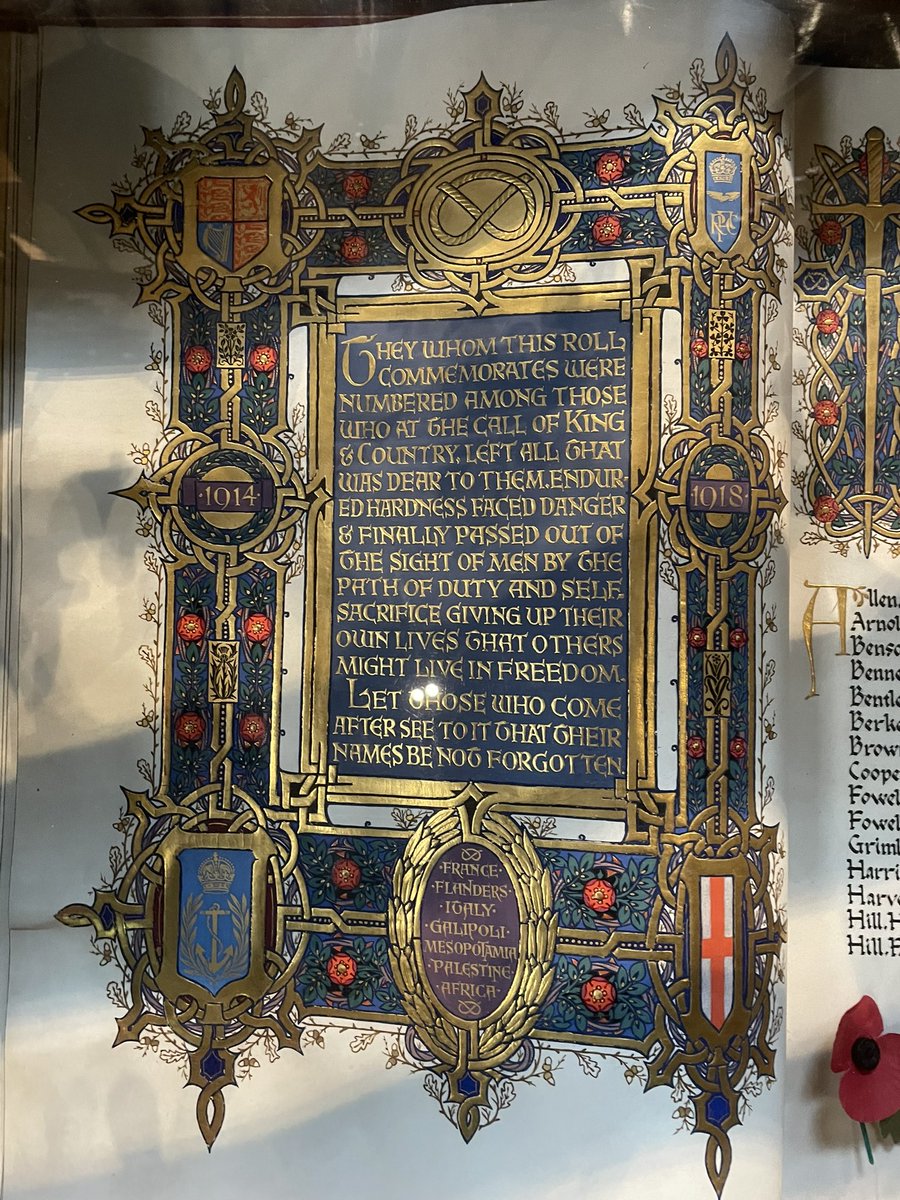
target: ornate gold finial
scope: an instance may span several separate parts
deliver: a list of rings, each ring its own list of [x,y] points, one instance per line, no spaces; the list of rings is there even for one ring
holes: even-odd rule
[[[466,106],[466,118],[470,121],[480,121],[485,123],[501,116],[501,107],[500,103],[501,89],[493,88],[482,73],[473,88],[463,94]]]

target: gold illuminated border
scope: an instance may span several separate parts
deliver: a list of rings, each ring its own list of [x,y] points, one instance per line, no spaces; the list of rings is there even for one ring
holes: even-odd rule
[[[535,786],[339,774],[327,757],[332,634],[335,371],[337,336],[354,323],[470,318],[472,309],[458,296],[349,297],[339,300],[336,320],[310,329],[310,396],[308,489],[317,497],[310,510],[306,530],[306,586],[301,695],[301,749],[299,774],[283,774],[285,804],[306,809],[311,824],[328,824],[327,803],[441,809],[467,791],[503,810],[626,821],[626,838],[646,845],[642,814],[658,825],[660,809],[669,804],[672,796],[656,793],[656,663],[658,511],[652,491],[659,451],[662,304],[642,304],[641,283],[647,266],[660,267],[651,253],[646,260],[629,259],[629,278],[606,283],[509,290],[503,294],[497,315],[574,313],[614,311],[631,324],[630,482],[628,552],[628,671],[627,776],[608,789]]]

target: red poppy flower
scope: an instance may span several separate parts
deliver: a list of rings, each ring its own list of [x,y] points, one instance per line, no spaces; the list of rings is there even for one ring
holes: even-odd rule
[[[251,713],[241,717],[239,724],[239,733],[241,742],[246,745],[253,746],[260,746],[264,743],[267,732],[267,724],[265,718],[259,714]]]
[[[735,357],[742,362],[748,360],[751,356],[752,351],[750,343],[745,338],[737,341],[735,348]]]
[[[350,234],[343,239],[340,248],[341,257],[348,263],[358,263],[364,261],[369,253],[369,247],[365,238],[358,234]]]
[[[333,953],[326,964],[326,972],[331,983],[337,987],[345,987],[351,985],[357,974],[357,964],[353,957],[344,951]]]
[[[706,647],[707,643],[707,632],[705,628],[701,626],[693,626],[688,630],[687,639],[690,646],[695,649],[702,649]]]
[[[833,426],[838,423],[839,415],[839,408],[836,402],[832,400],[821,400],[816,403],[813,412],[814,420],[821,426]]]
[[[352,200],[365,199],[371,187],[371,181],[369,176],[365,171],[350,171],[342,180],[342,189],[346,197]]]
[[[176,630],[178,637],[187,642],[196,642],[202,640],[206,627],[205,621],[201,615],[189,612],[182,615],[176,623]]]
[[[267,345],[258,345],[250,352],[249,359],[251,367],[256,371],[262,373],[270,373],[274,370],[277,363],[277,352],[274,347]]]
[[[352,858],[343,855],[335,861],[331,873],[331,881],[334,887],[340,892],[352,892],[359,885],[361,878],[360,868]]]
[[[690,343],[690,352],[693,357],[702,359],[708,357],[709,349],[707,341],[701,337],[696,337]]]
[[[686,749],[688,756],[694,759],[700,759],[704,757],[706,752],[705,740],[702,737],[694,736],[687,739],[686,745]]]
[[[184,365],[189,372],[197,374],[205,374],[209,369],[212,363],[212,357],[209,351],[203,346],[195,345],[190,347],[185,351],[183,359]]]
[[[582,896],[584,904],[593,911],[599,913],[608,912],[616,902],[616,892],[611,883],[605,879],[596,878],[588,881],[584,886]]]
[[[816,235],[823,244],[829,246],[834,246],[840,243],[843,239],[844,232],[842,224],[838,221],[833,219],[829,219],[822,222],[816,231]]]
[[[740,627],[736,627],[729,632],[729,645],[731,649],[742,649],[747,643],[748,639],[748,635],[746,630]]]
[[[813,512],[816,519],[825,525],[835,519],[841,509],[836,499],[830,496],[824,495],[816,498],[813,508]]]
[[[624,158],[616,152],[609,151],[600,155],[595,164],[595,172],[600,183],[610,183],[620,178],[624,172]]]
[[[599,975],[594,975],[581,987],[581,999],[586,1008],[595,1013],[607,1013],[617,1001],[617,992],[614,984],[606,977]]]
[[[832,1050],[831,1071],[843,1074],[839,1087],[840,1102],[848,1116],[861,1123],[874,1123],[891,1116],[900,1109],[900,1034],[883,1034],[883,1021],[877,1005],[870,996],[865,996],[842,1016]]]
[[[741,737],[735,737],[730,740],[729,745],[729,756],[735,759],[741,759],[745,757],[748,749],[746,740]]]
[[[607,213],[598,217],[592,225],[592,236],[594,241],[602,245],[610,245],[620,237],[622,230],[621,220],[613,214]]]
[[[252,613],[243,621],[243,631],[249,641],[256,643],[265,642],[271,636],[273,627],[272,622],[268,616],[258,613]]]
[[[201,741],[205,733],[206,725],[204,718],[196,712],[190,711],[178,716],[175,722],[174,730],[176,740],[182,745],[195,744]]]

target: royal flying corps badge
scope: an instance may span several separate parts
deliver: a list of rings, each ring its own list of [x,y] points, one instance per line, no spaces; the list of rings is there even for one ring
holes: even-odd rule
[[[750,233],[752,210],[752,147],[745,135],[734,138],[714,138],[704,132],[693,142],[692,151],[696,166],[691,202],[687,214],[690,239],[695,252],[702,257],[748,260],[754,249]]]
[[[276,275],[287,263],[282,244],[282,207],[285,170],[276,162],[266,162],[258,165],[219,167],[206,166],[192,167],[181,175],[184,201],[184,227],[179,261],[192,276],[205,267],[224,277],[246,278],[250,274]]]

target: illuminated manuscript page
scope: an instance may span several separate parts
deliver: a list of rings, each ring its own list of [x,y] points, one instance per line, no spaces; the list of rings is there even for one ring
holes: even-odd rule
[[[894,473],[896,436],[890,429],[895,402],[897,244],[895,194],[898,128],[893,116],[893,72],[816,71],[798,88],[796,171],[798,182],[793,457],[794,481],[791,550],[791,856],[791,934],[786,1136],[797,1150],[785,1164],[785,1194],[804,1195],[811,1170],[819,1174],[818,1196],[895,1194],[896,1165],[885,1141],[875,1146],[875,1170],[868,1165],[857,1128],[834,1103],[828,1056],[838,1017],[867,993],[878,1003],[888,1031],[897,1027],[898,796],[897,791],[897,512]]]
[[[19,785],[12,881],[5,1196],[316,1195],[536,1197],[775,1196],[781,1192],[784,907],[783,634],[790,257],[786,28],[762,5],[553,3],[469,10],[352,29],[52,31],[45,34],[23,429],[24,528]]]

